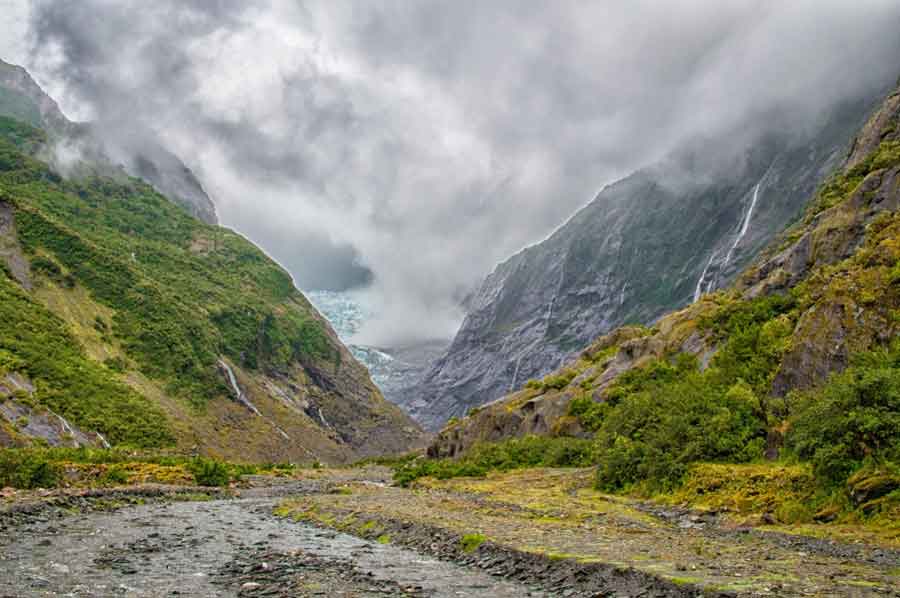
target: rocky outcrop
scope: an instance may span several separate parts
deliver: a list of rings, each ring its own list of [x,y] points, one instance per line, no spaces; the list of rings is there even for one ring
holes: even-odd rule
[[[66,118],[55,101],[45,93],[24,68],[0,61],[0,116],[8,116],[43,129],[48,132],[61,151],[91,162],[93,167],[108,171],[109,167],[122,166],[128,174],[146,180],[161,193],[183,207],[196,218],[209,224],[218,223],[215,206],[194,174],[178,157],[169,151],[149,131],[142,131],[139,135],[132,132],[118,136],[113,133],[99,130],[89,123],[73,123]]]
[[[0,440],[0,447],[28,444],[36,440],[51,447],[110,447],[103,436],[95,432],[85,432],[73,425],[61,416],[48,409],[34,406],[31,399],[35,391],[34,383],[26,377],[15,372],[10,372],[0,377],[0,425]]]
[[[23,254],[17,238],[14,213],[10,204],[0,199],[0,262],[5,265],[16,281],[26,290],[31,290],[31,276],[29,263]]]
[[[729,145],[730,140],[710,140],[682,151],[661,164],[640,171],[602,190],[597,197],[544,242],[526,249],[499,265],[473,296],[468,313],[449,350],[433,366],[420,384],[406,393],[411,413],[427,427],[438,428],[443,422],[504,395],[557,368],[595,338],[625,323],[650,324],[665,313],[729,283],[800,211],[821,180],[847,155],[847,145],[871,108],[871,100],[862,100],[835,110],[813,137],[801,141],[784,135],[769,135],[758,141],[751,150],[728,161],[710,160],[708,156]],[[804,270],[803,255],[784,255],[786,272]]]

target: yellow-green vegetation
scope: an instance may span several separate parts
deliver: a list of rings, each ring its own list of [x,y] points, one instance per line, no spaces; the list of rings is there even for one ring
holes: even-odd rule
[[[512,439],[499,443],[487,443],[474,446],[462,459],[425,459],[407,460],[395,466],[394,480],[398,485],[407,486],[417,479],[428,476],[443,479],[462,476],[484,476],[490,471],[502,471],[530,467],[579,467],[591,464],[591,441],[569,438],[551,438],[535,436]]]
[[[805,214],[804,222],[809,223],[820,213],[844,201],[848,195],[854,191],[869,173],[893,166],[900,162],[900,141],[887,140],[881,143],[878,149],[861,162],[845,172],[840,172],[829,179],[819,192]]]
[[[808,503],[816,493],[817,487],[809,465],[755,464],[721,464],[699,463],[691,466],[680,488],[664,499],[670,502],[742,515],[776,513],[783,505]]]
[[[284,475],[293,473],[296,467],[291,464],[251,464],[227,462],[204,458],[162,454],[157,452],[138,452],[119,450],[46,448],[42,449],[0,449],[0,487],[6,486],[23,489],[68,486],[109,486],[153,483],[158,484],[224,486],[246,474]]]
[[[882,469],[864,468],[849,478],[841,488],[824,487],[816,481],[810,464],[761,463],[744,465],[703,463],[692,465],[682,485],[675,493],[656,497],[665,502],[724,512],[733,520],[783,532],[827,538],[847,542],[899,547],[900,541],[900,474]]]
[[[485,535],[476,533],[474,534],[465,534],[460,540],[460,545],[463,551],[467,553],[475,552],[487,539]]]
[[[162,412],[149,401],[118,380],[113,372],[89,358],[63,321],[29,296],[8,277],[0,273],[0,357],[5,371],[23,373],[37,382],[37,389],[32,399],[36,403],[47,407],[85,429],[99,431],[116,444],[143,447],[157,447],[171,444],[173,439]]]

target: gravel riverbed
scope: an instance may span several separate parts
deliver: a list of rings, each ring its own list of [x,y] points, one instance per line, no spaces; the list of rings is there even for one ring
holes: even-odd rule
[[[165,501],[126,505],[110,510],[93,510],[80,501],[74,508],[57,505],[43,510],[34,509],[12,521],[7,516],[0,544],[0,597],[88,596],[122,596],[145,597],[182,596],[492,596],[505,597],[545,595],[536,590],[404,549],[276,517],[271,512],[282,494],[309,492],[309,487],[301,486],[249,492],[251,498]]]

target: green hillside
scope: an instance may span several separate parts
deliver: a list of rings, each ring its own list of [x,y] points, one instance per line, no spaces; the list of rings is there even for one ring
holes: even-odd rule
[[[207,415],[209,403],[228,397],[231,390],[219,360],[235,365],[239,379],[244,375],[264,387],[281,385],[270,396],[295,386],[303,397],[291,414],[265,414],[274,425],[282,417],[304,420],[306,427],[325,427],[304,413],[314,401],[320,418],[350,425],[337,437],[330,428],[315,431],[323,444],[348,445],[348,452],[363,451],[369,428],[392,428],[400,438],[410,422],[382,399],[361,366],[351,358],[325,322],[294,287],[290,275],[238,233],[199,222],[142,181],[124,176],[63,179],[35,156],[45,142],[42,131],[8,118],[0,118],[0,202],[13,208],[15,237],[5,242],[15,250],[16,243],[30,267],[24,285],[8,271],[2,282],[4,326],[0,341],[7,368],[29,376],[37,388],[30,400],[48,407],[81,428],[102,433],[112,442],[151,446],[175,442],[177,437],[155,403],[124,384],[129,372],[137,372],[183,408],[188,417]],[[74,303],[82,321],[70,313],[69,326],[47,310]],[[83,346],[93,343],[103,360],[91,359]],[[290,406],[293,397],[267,397]],[[90,310],[97,312],[90,322],[83,321]]]

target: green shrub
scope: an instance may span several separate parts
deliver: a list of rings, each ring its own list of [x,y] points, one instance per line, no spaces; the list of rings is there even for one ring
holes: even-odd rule
[[[792,398],[797,402],[791,428],[786,439],[787,445],[799,458],[811,461],[817,476],[826,483],[840,483],[867,461],[880,462],[891,461],[900,462],[900,351],[896,347],[891,351],[877,351],[858,357],[853,365],[843,373],[832,375],[822,389],[801,394]]]
[[[746,462],[762,456],[766,433],[755,397],[747,386],[740,381],[728,388],[717,382],[711,374],[698,372],[685,361],[674,366],[659,363],[648,368],[643,381],[637,370],[627,382],[632,392],[618,397],[616,405],[605,414],[596,434],[597,486],[605,491],[618,491],[640,483],[653,490],[670,489],[678,483],[690,464],[699,461],[723,461]]]
[[[83,429],[101,432],[112,443],[140,447],[158,447],[172,444],[174,440],[163,412],[147,399],[116,379],[110,371],[88,357],[80,343],[73,337],[66,323],[29,296],[7,278],[0,274],[0,352],[14,357],[15,370],[36,382],[36,391],[28,400],[52,410]]]
[[[214,486],[218,487],[227,485],[231,479],[231,473],[228,466],[224,463],[210,459],[197,459],[191,466],[191,471],[197,484],[201,486]]]
[[[115,356],[117,357],[111,357],[104,360],[104,365],[112,371],[117,373],[121,373],[125,372],[128,368],[128,364],[127,360],[121,357]]]
[[[119,467],[109,467],[100,478],[100,483],[106,485],[123,485],[127,483],[129,478],[127,472]]]
[[[568,386],[577,375],[577,371],[570,369],[566,369],[558,374],[549,375],[542,380],[541,387],[544,390],[560,390]]]
[[[216,359],[223,354],[245,368],[283,371],[296,361],[329,360],[339,364],[340,354],[306,300],[295,289],[288,273],[238,234],[205,225],[137,179],[88,176],[63,181],[44,164],[25,152],[19,141],[28,137],[43,138],[40,131],[4,118],[0,122],[0,187],[14,199],[19,239],[35,271],[64,286],[82,285],[95,301],[116,311],[111,322],[98,320],[93,325],[105,338],[114,336],[136,368],[149,377],[163,382],[168,393],[182,397],[201,409],[209,399],[227,391],[216,367]],[[193,241],[217,237],[215,252],[190,251]],[[61,387],[58,401],[78,401],[86,393]],[[105,429],[101,430],[114,442],[123,440]]]
[[[62,471],[60,466],[46,459],[38,453],[13,449],[0,449],[0,487],[6,486],[23,489],[44,488],[54,488],[62,482]]]
[[[605,415],[612,406],[606,401],[595,401],[590,394],[586,394],[575,398],[569,403],[567,414],[571,416],[576,417],[579,421],[582,427],[586,430],[594,432],[599,429],[603,421]]]

